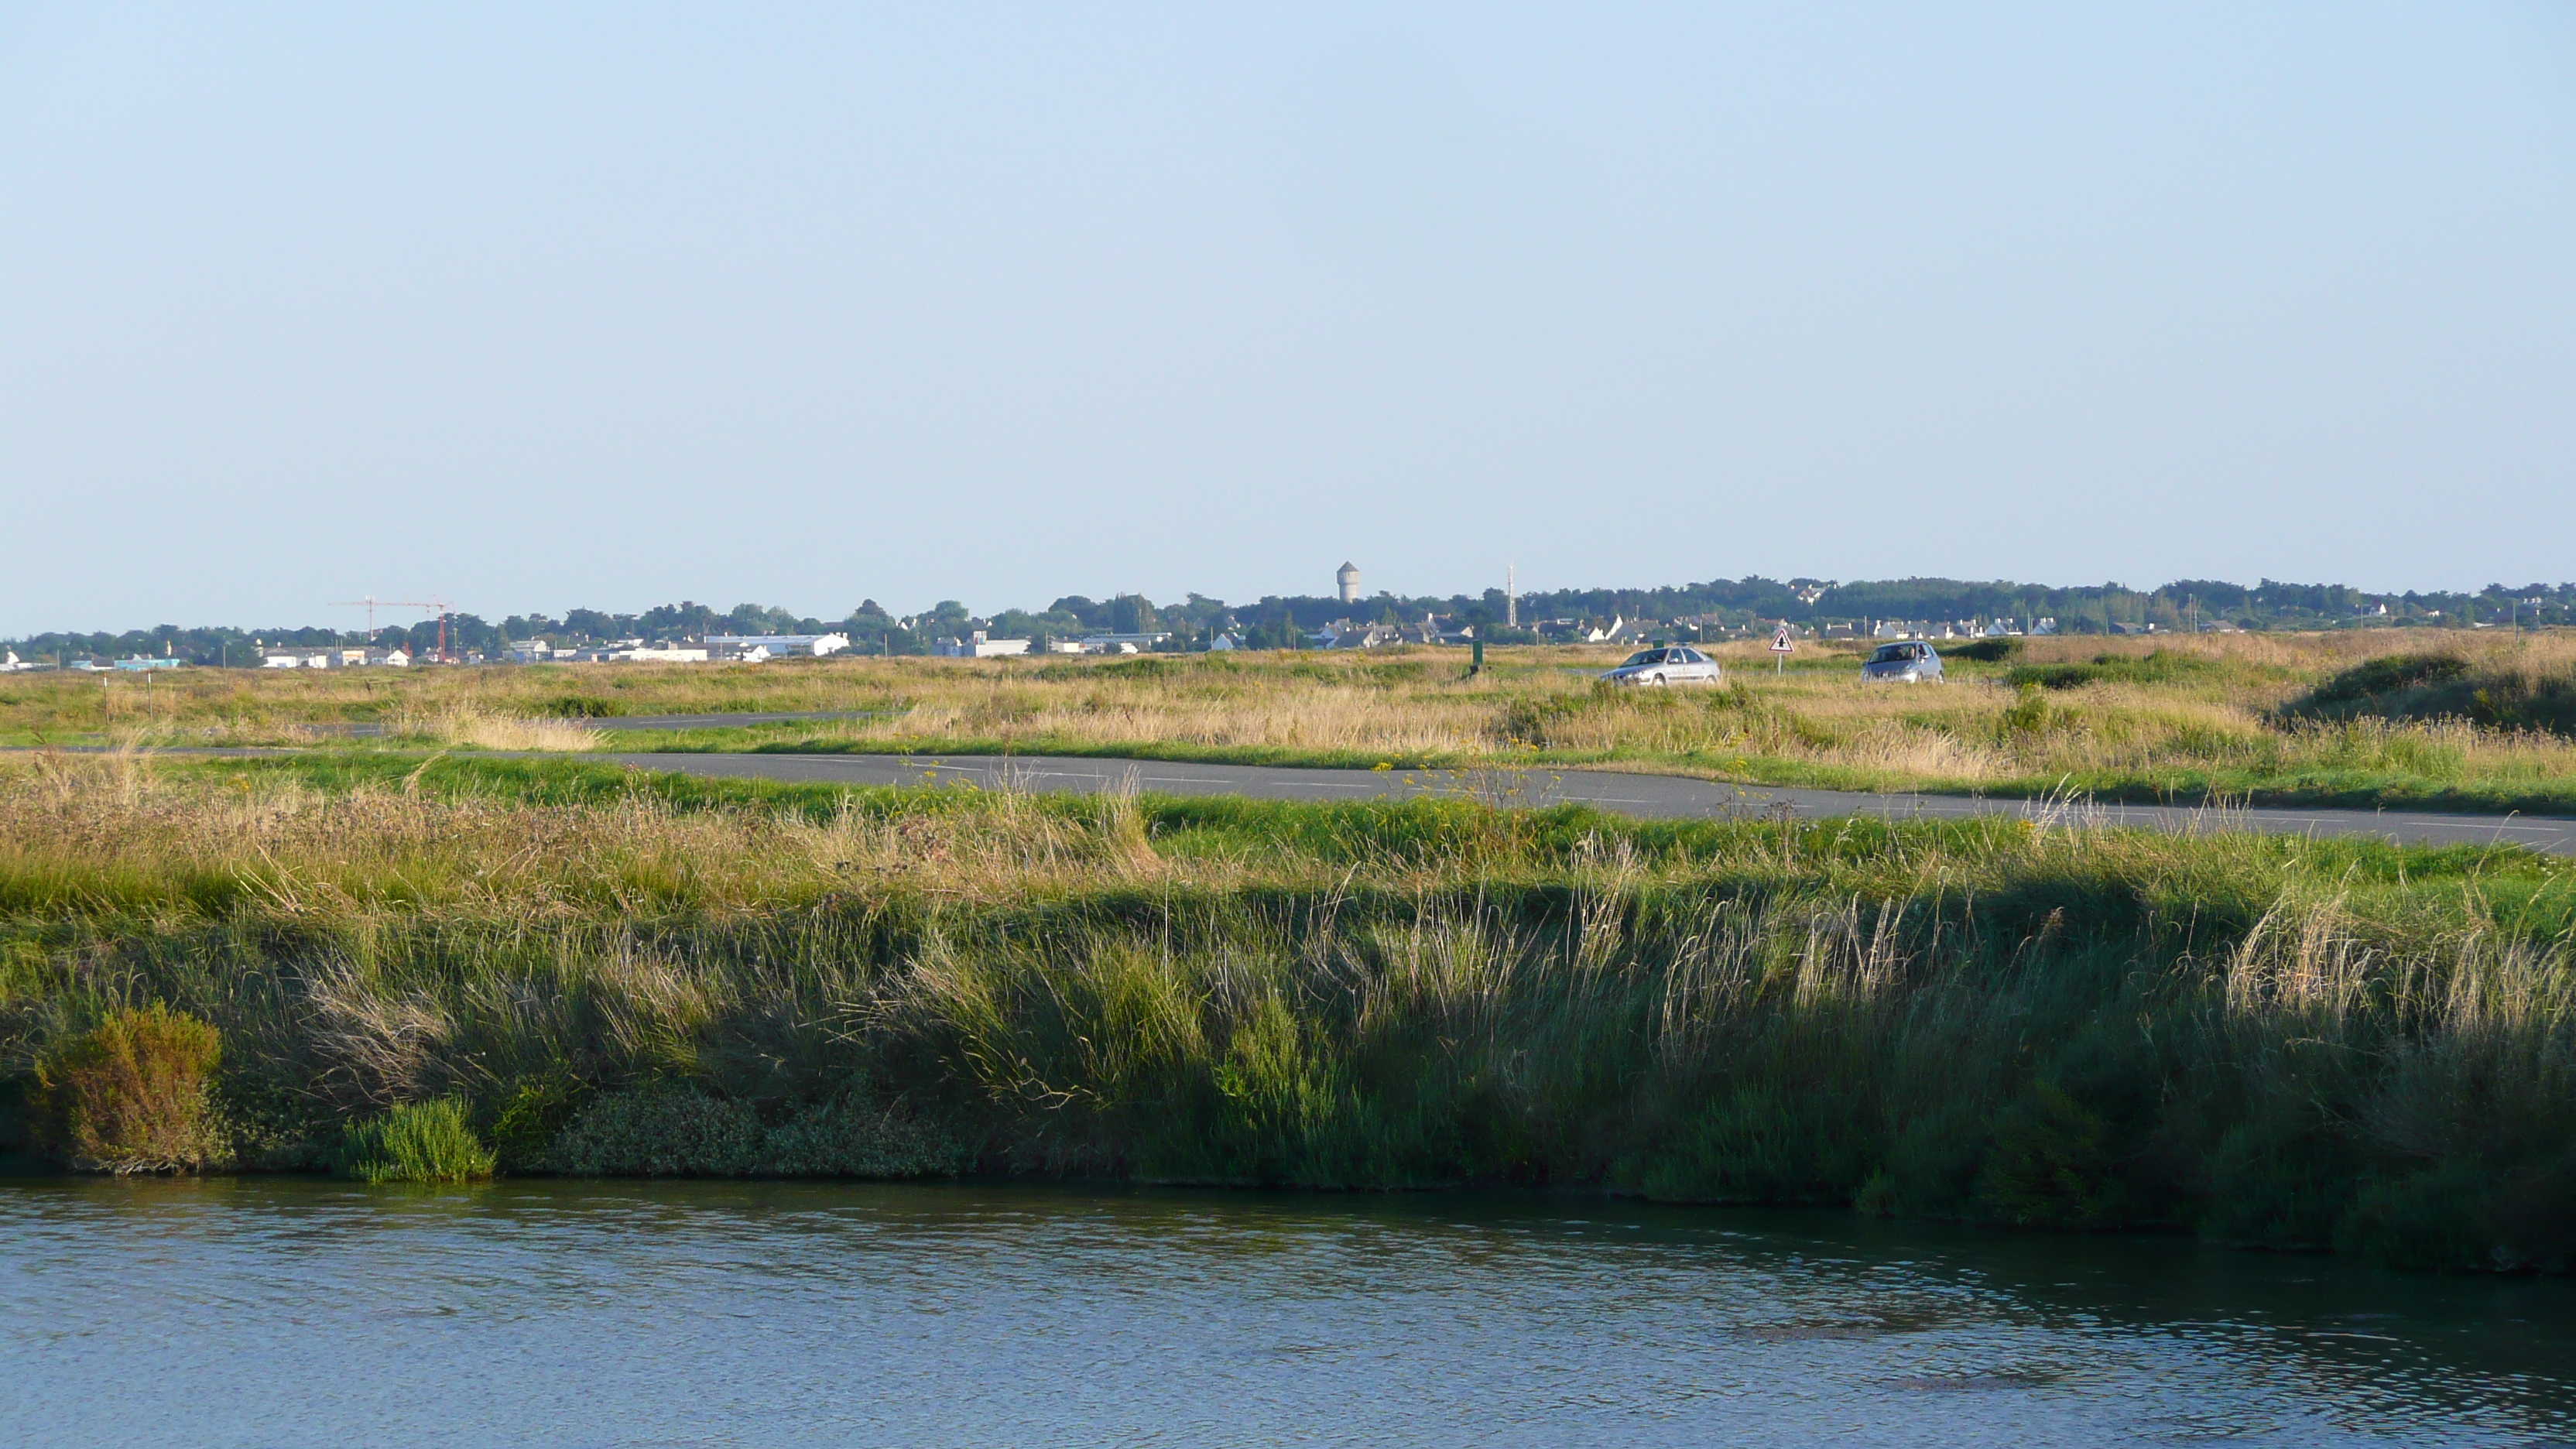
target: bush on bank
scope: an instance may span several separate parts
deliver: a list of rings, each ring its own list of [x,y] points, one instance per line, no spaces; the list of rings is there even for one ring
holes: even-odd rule
[[[211,1110],[208,1087],[221,1055],[218,1032],[205,1021],[156,1003],[141,1009],[115,1009],[94,1027],[47,1044],[35,1057],[27,1117],[38,1145],[78,1168],[117,1173],[181,1171],[203,1167],[226,1156],[222,1131]]]

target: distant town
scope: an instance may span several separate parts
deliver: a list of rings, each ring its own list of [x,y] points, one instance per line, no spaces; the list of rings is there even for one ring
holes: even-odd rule
[[[1346,561],[1333,575],[1333,592],[1235,604],[1199,594],[1160,604],[1138,594],[1060,597],[1042,610],[1008,609],[982,616],[955,600],[899,616],[870,599],[831,621],[751,603],[720,611],[689,600],[632,614],[573,608],[560,617],[516,613],[497,620],[447,604],[399,605],[368,600],[339,607],[368,616],[332,624],[260,629],[170,626],[119,633],[55,632],[0,642],[0,671],[411,667],[416,665],[653,662],[755,662],[788,657],[1071,655],[1556,643],[1718,642],[1787,628],[1803,638],[1922,639],[2374,628],[2472,629],[2553,627],[2576,621],[2576,584],[2491,585],[2477,592],[2368,593],[2339,585],[2185,580],[2137,591],[2118,584],[2067,587],[1925,578],[1878,581],[1751,577],[1652,589],[1513,590],[1435,597],[1367,591],[1357,566]]]

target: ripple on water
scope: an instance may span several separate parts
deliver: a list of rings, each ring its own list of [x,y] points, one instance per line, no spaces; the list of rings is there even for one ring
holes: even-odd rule
[[[1384,1197],[1095,1191],[1033,1186],[514,1182],[465,1192],[378,1191],[298,1180],[0,1183],[0,1441],[14,1443],[338,1444],[343,1442],[640,1444],[1620,1444],[1987,1443],[2552,1444],[2576,1438],[2576,1313],[2566,1284],[2401,1277],[2325,1262],[2209,1252],[2177,1239],[2020,1235],[1877,1223],[1844,1213],[1690,1209],[1529,1197]]]

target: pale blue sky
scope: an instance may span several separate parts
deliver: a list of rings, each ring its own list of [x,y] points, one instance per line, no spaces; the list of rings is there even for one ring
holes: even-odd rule
[[[2264,575],[2392,588],[2576,578],[2576,6],[1545,7],[477,7],[415,7],[0,5],[0,630],[332,620],[331,600],[442,591],[476,613],[753,600],[834,615],[859,601],[1037,606],[1060,594],[1324,592],[1346,556],[1373,587],[1444,593],[1498,585],[1510,560],[1527,588],[1781,575],[2007,577],[2057,583]]]

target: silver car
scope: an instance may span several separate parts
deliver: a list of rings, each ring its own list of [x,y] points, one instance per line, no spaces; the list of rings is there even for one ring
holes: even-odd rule
[[[1929,642],[1905,641],[1880,645],[1862,666],[1861,676],[1864,681],[1902,682],[1910,684],[1922,682],[1943,683],[1943,664],[1936,650]]]
[[[1719,665],[1696,650],[1677,645],[1645,649],[1633,654],[1619,666],[1598,676],[1601,680],[1615,685],[1660,686],[1672,684],[1715,684],[1721,681],[1722,672]]]

